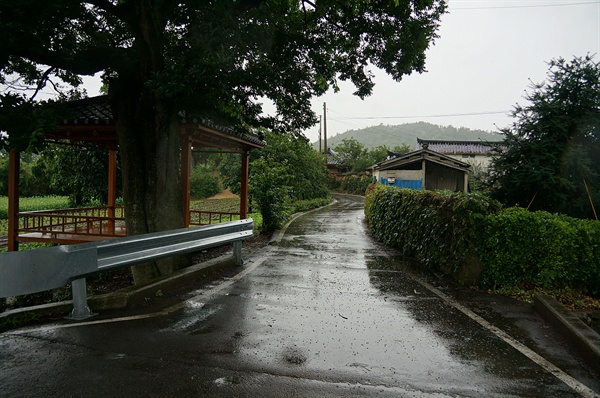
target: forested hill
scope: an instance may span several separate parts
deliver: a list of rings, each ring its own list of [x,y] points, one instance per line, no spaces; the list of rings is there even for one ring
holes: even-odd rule
[[[434,140],[438,139],[443,140],[470,141],[501,141],[503,137],[499,134],[488,132],[481,130],[473,130],[461,127],[457,128],[452,126],[441,126],[424,122],[397,125],[380,125],[354,130],[350,130],[332,137],[328,137],[328,146],[332,148],[341,143],[343,139],[353,138],[362,144],[367,148],[373,148],[384,145],[390,148],[393,148],[399,145],[406,144],[412,148],[417,150],[417,137],[421,139]],[[318,141],[314,146],[318,149]]]

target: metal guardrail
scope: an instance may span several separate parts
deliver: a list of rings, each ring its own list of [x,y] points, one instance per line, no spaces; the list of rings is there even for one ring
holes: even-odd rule
[[[237,265],[242,265],[241,249],[242,240],[253,236],[253,219],[246,219],[226,223],[139,235],[129,237],[82,244],[58,246],[50,248],[19,252],[11,252],[0,254],[0,298],[33,293],[61,287],[72,283],[73,309],[69,318],[78,320],[87,318],[93,315],[88,307],[85,277],[101,271],[116,269],[151,260],[200,250],[225,244],[232,243]]]

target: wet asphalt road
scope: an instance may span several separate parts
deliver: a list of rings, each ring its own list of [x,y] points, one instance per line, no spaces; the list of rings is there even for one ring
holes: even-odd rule
[[[428,283],[405,272],[400,259],[372,241],[365,234],[362,199],[343,195],[333,206],[306,214],[289,225],[278,241],[247,263],[242,272],[232,279],[191,292],[181,308],[175,307],[158,314],[99,319],[82,324],[60,322],[42,327],[14,330],[0,335],[0,397],[375,397],[560,397],[597,396],[593,391],[536,358],[529,356],[455,306]]]

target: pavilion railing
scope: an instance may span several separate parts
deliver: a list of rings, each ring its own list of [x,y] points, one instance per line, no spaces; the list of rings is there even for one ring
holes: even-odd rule
[[[222,212],[212,211],[194,210],[190,210],[190,225],[207,225],[233,221],[240,219],[240,212]]]
[[[19,213],[20,225],[19,230],[19,235],[35,233],[50,234],[60,234],[96,236],[116,237],[125,235],[125,224],[124,211],[122,206],[114,207],[92,207],[63,209],[45,210]]]
[[[19,235],[36,233],[47,234],[61,234],[109,237],[126,236],[124,210],[123,206],[109,207],[92,207],[46,210],[19,213]],[[224,212],[197,210],[190,210],[190,226],[207,225],[240,220],[240,212]]]

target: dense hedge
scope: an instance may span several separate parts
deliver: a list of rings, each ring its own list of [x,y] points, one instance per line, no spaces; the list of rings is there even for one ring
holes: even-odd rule
[[[600,223],[596,221],[575,219],[565,216],[560,216],[541,211],[529,212],[522,208],[508,208],[497,214],[487,216],[484,220],[485,231],[480,237],[478,250],[483,266],[482,285],[489,288],[502,287],[517,287],[529,284],[546,288],[562,288],[569,287],[596,295],[600,295]]]
[[[372,235],[378,240],[389,246],[398,247],[407,256],[416,258],[424,265],[433,269],[439,269],[449,274],[455,274],[465,267],[479,269],[476,253],[476,239],[483,229],[482,221],[487,214],[498,211],[500,207],[499,203],[484,196],[476,194],[469,195],[447,192],[422,191],[389,187],[377,184],[368,189],[365,211]]]
[[[466,282],[478,281],[485,288],[512,288],[519,287],[574,288],[596,296],[600,294],[600,222],[576,219],[544,212],[530,212],[520,208],[501,209],[499,203],[481,195],[409,190],[376,185],[368,187],[365,205],[365,213],[373,236],[384,244],[397,247],[406,255],[418,259],[420,263],[430,268],[440,270]]]

